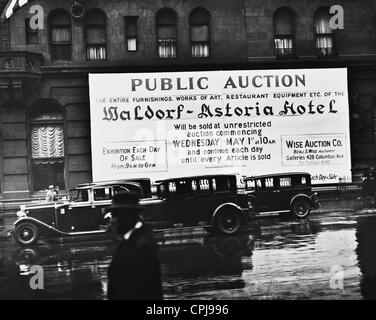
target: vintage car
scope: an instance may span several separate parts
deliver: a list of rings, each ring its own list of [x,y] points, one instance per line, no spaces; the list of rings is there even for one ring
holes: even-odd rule
[[[157,181],[155,185],[156,191],[156,197],[151,199],[142,199],[140,202],[145,209],[142,215],[145,221],[157,229],[176,227],[202,226],[208,231],[214,233],[227,234],[233,234],[239,231],[242,225],[246,223],[248,219],[248,199],[246,194],[238,192],[237,181],[237,175],[206,175],[204,176],[197,176],[169,179]]]
[[[237,179],[235,175],[211,175],[180,178],[157,181],[153,188],[156,194],[152,197],[150,192],[142,191],[140,203],[144,208],[142,215],[144,221],[157,230],[178,227],[202,226],[209,232],[225,234],[235,234],[247,220],[248,206],[248,198],[246,194],[239,193],[237,187]],[[143,189],[138,182],[125,180],[116,184],[107,182],[80,185],[72,191],[70,201],[51,203],[42,203],[34,205],[23,206],[18,213],[18,219],[15,223],[14,238],[20,245],[30,245],[35,243],[40,236],[53,236],[58,237],[84,235],[108,232],[110,223],[106,223],[105,218],[110,218],[110,213],[106,214],[107,208],[111,202],[112,195],[122,189],[134,191],[138,188],[144,191],[146,182]]]
[[[317,193],[312,192],[311,185],[311,177],[309,173],[303,173],[298,172],[294,173],[287,173],[263,175],[244,178],[246,188],[246,192],[250,201],[250,210],[257,213],[291,213],[299,218],[303,218],[310,214],[312,208],[317,208],[320,206]]]
[[[42,202],[34,204],[22,205],[17,213],[18,218],[14,224],[14,230],[13,235],[17,243],[21,245],[30,245],[36,243],[40,236],[46,237],[86,235],[94,233],[104,233],[108,231],[108,221],[105,221],[106,212],[106,208],[111,204],[112,196],[116,193],[122,190],[127,191],[138,192],[141,198],[147,197],[151,197],[151,184],[149,179],[136,179],[132,180],[122,180],[81,184],[73,189],[69,190],[69,199],[52,202]]]

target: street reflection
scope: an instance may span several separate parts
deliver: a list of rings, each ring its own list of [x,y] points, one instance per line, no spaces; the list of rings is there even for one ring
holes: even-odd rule
[[[373,217],[366,217],[368,218],[359,219],[356,235],[357,242],[358,244],[356,250],[358,257],[359,265],[362,275],[360,280],[361,292],[362,296],[366,299],[376,299],[376,219]]]
[[[215,292],[220,290],[245,288],[245,283],[242,278],[244,267],[242,260],[243,257],[251,257],[254,243],[252,237],[248,234],[244,235],[225,237],[215,237],[209,236],[198,241],[193,241],[182,248],[179,244],[164,245],[161,251],[161,257],[164,282],[165,297],[173,299],[193,297],[197,294],[202,298],[215,298]],[[252,268],[251,263],[246,268]]]
[[[7,296],[0,298],[19,299],[101,299],[105,296],[107,284],[106,276],[107,268],[113,253],[113,242],[101,243],[90,242],[88,243],[38,246],[28,247],[17,247],[13,255],[9,260],[5,269]],[[43,267],[44,275],[44,290],[32,290],[30,287],[30,279],[35,274],[28,272],[33,265],[39,265]]]
[[[156,239],[159,245],[164,295],[166,299],[360,299],[376,299],[376,214],[337,214],[311,216],[309,219],[291,220],[279,217],[259,219],[250,224],[243,233],[233,236],[212,236],[199,228],[183,234],[177,231],[156,233]],[[13,239],[9,238],[0,242],[0,299],[105,299],[107,287],[107,269],[117,244],[112,240],[91,240],[61,243],[57,242],[43,244],[31,247],[20,247],[14,243]],[[41,265],[44,271],[44,290],[31,290],[29,281],[33,275],[29,269],[34,265]],[[343,271],[343,287],[331,288],[332,267]]]

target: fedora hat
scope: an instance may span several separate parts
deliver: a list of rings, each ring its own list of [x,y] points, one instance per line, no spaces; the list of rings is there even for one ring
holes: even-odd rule
[[[111,205],[108,207],[106,211],[110,211],[112,209],[135,209],[142,210],[143,208],[139,203],[139,194],[134,192],[130,192],[122,191],[117,193],[113,196],[113,197]]]

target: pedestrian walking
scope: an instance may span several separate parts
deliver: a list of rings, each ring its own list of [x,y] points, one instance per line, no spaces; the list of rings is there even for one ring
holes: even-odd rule
[[[113,300],[159,300],[163,298],[162,292],[160,264],[158,254],[158,248],[152,233],[143,222],[140,216],[142,208],[139,203],[139,198],[138,194],[129,192],[119,192],[113,198],[111,206],[109,207],[112,217],[112,224],[113,230],[120,239],[120,243],[111,262],[108,271],[108,299]]]

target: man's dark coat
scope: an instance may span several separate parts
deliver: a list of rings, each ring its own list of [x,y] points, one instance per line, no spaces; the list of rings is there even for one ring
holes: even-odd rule
[[[143,225],[134,231],[128,240],[122,240],[113,258],[108,271],[108,299],[113,300],[158,300],[163,299],[161,281],[161,275],[157,244],[156,243],[151,232]]]

